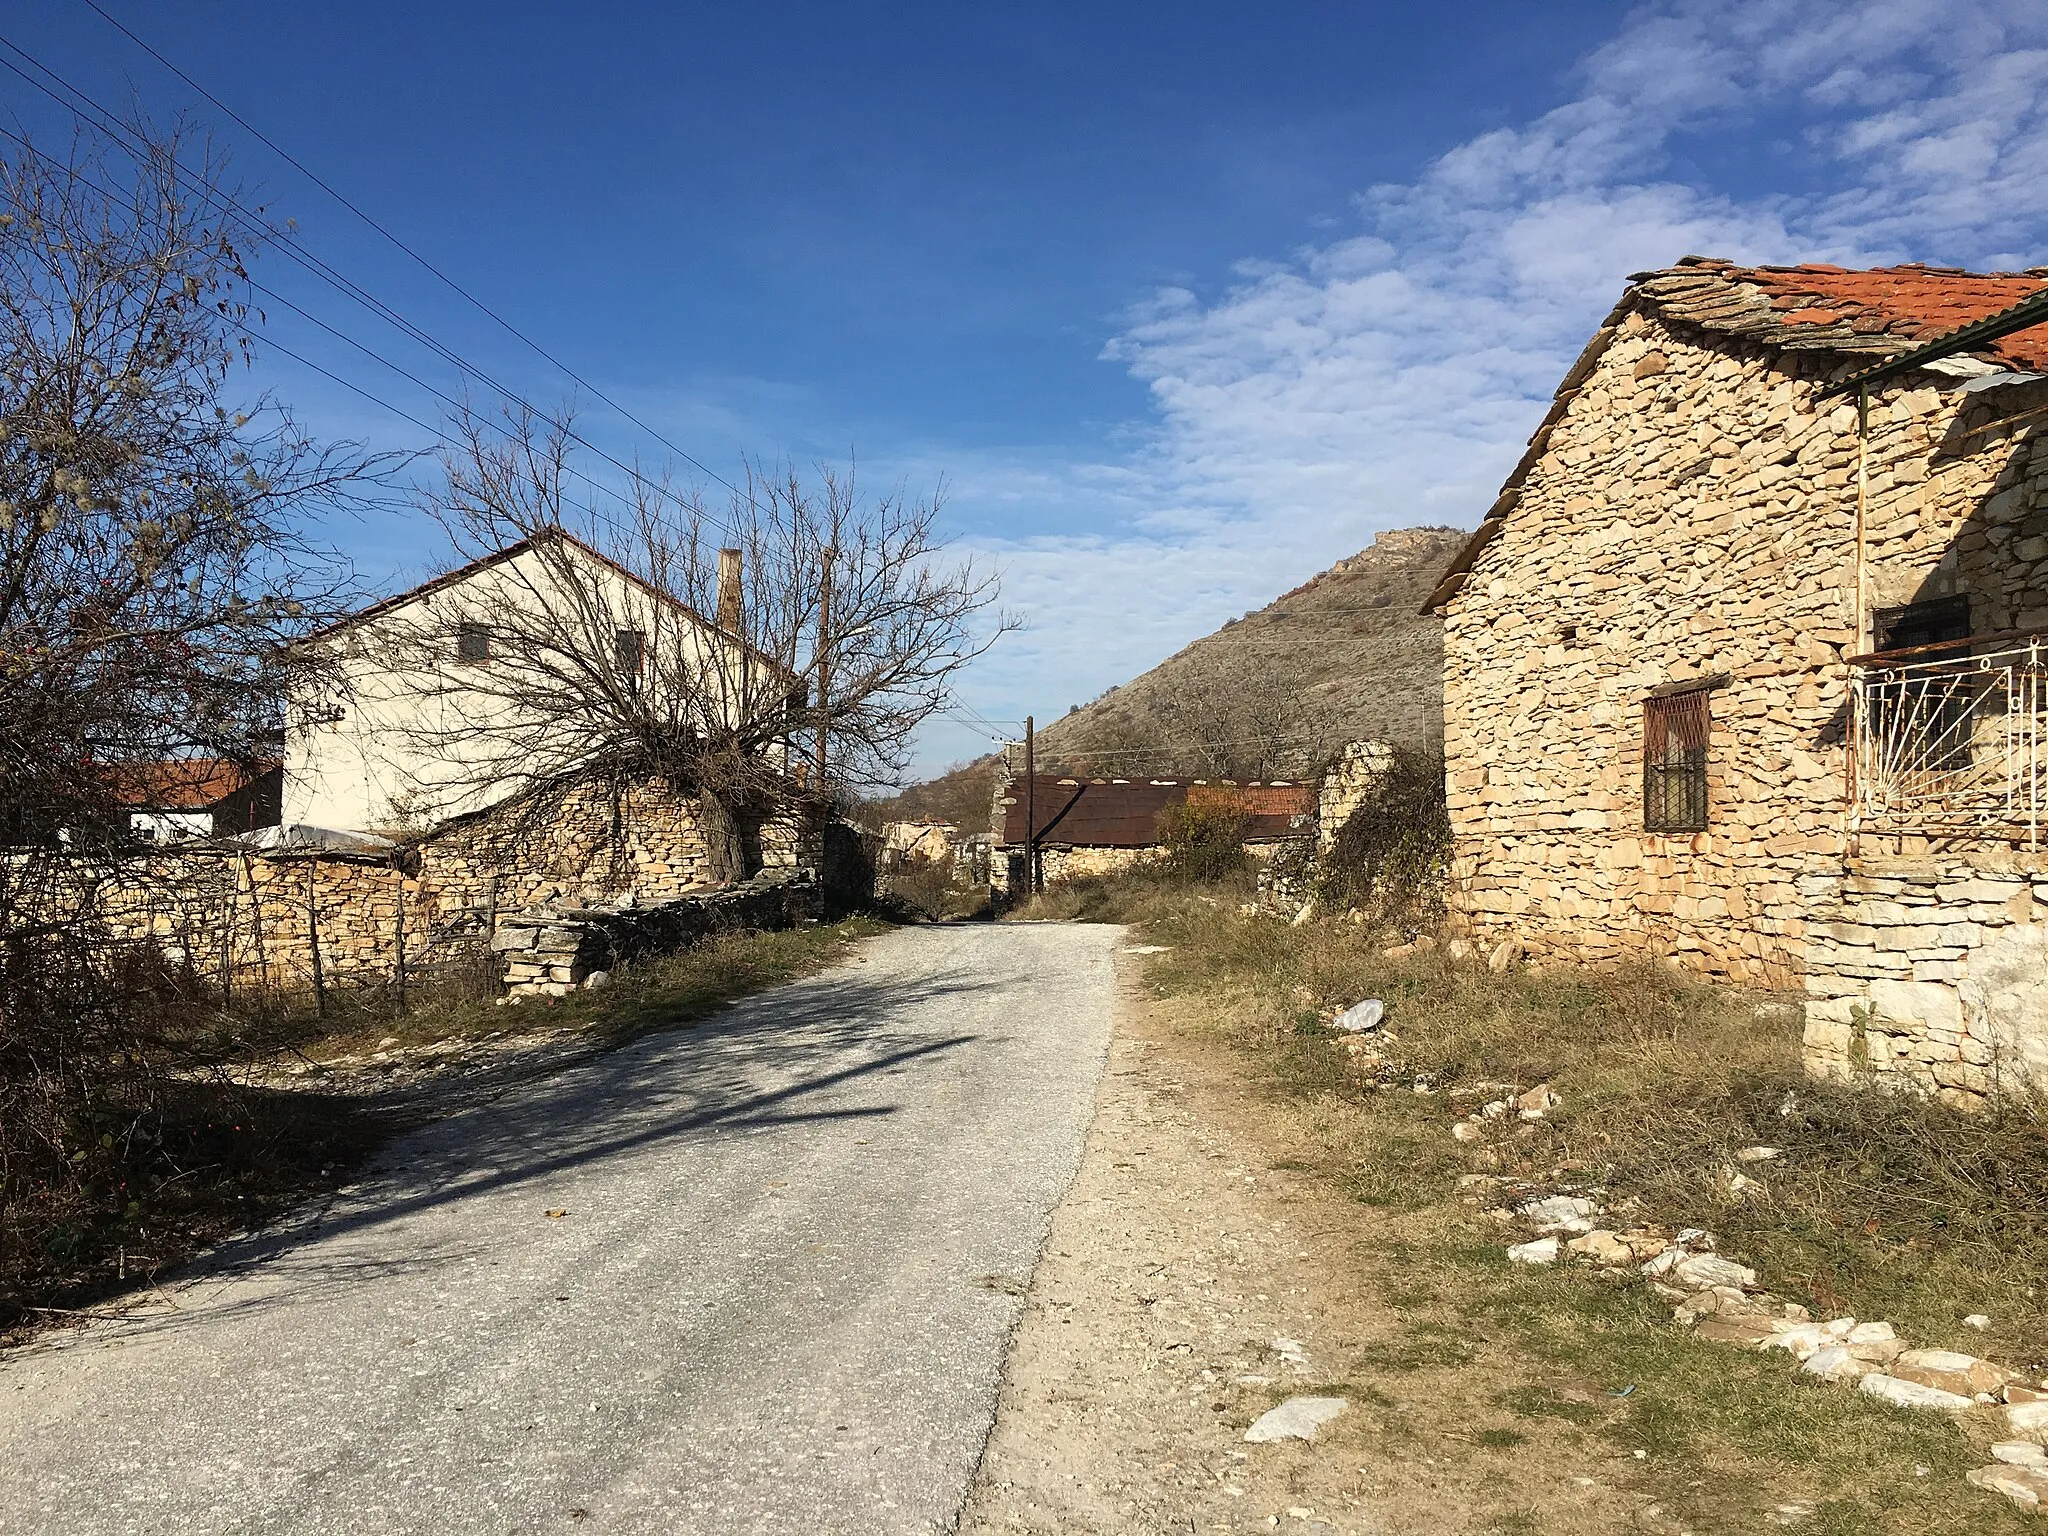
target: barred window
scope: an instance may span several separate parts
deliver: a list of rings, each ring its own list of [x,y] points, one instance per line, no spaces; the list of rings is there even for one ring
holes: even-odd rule
[[[1650,831],[1699,831],[1708,825],[1707,751],[1710,733],[1709,688],[1703,687],[1649,699],[1645,702],[1644,769],[1644,828]]]
[[[456,653],[458,662],[477,663],[488,661],[492,653],[490,631],[484,624],[464,623],[457,626]]]

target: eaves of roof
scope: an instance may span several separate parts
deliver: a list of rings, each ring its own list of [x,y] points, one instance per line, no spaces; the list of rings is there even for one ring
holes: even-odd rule
[[[1685,257],[1673,268],[1633,274],[1627,291],[1568,372],[1522,458],[1472,535],[1463,544],[1420,611],[1438,613],[1461,590],[1472,567],[1520,500],[1526,479],[1548,445],[1550,436],[1631,309],[1644,308],[1667,322],[1792,353],[1827,353],[1876,361],[1911,353],[1928,341],[1997,314],[2048,289],[2048,268],[2019,273],[1972,274],[1962,270],[1907,266],[1856,271],[1824,264],[1746,268],[1715,258]],[[1980,349],[1988,365],[2048,371],[2048,331],[1992,336]]]
[[[581,552],[703,629],[741,647],[762,664],[795,676],[793,672],[740,636],[714,622],[692,606],[658,588],[612,558],[564,529],[550,529],[481,556],[405,591],[388,596],[307,636],[305,643],[322,640],[462,582],[479,573],[509,561],[535,547],[542,538],[556,540]]]

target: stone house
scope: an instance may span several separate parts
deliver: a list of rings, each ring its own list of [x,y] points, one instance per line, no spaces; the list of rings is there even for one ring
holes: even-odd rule
[[[993,889],[1003,895],[1026,888],[1027,850],[1035,849],[1042,887],[1073,879],[1117,873],[1165,855],[1159,829],[1161,813],[1183,804],[1234,810],[1247,816],[1244,849],[1255,858],[1268,858],[1283,846],[1302,841],[1316,805],[1317,789],[1311,785],[1164,780],[1082,779],[1041,774],[1028,781],[1021,776],[1003,780],[997,788],[990,878]]]
[[[1867,1069],[1970,1097],[2006,1071],[2048,1070],[2048,861],[2039,844],[2048,804],[2048,673],[2048,331],[2021,327],[2048,316],[2048,270],[1989,275],[1934,268],[1751,268],[1691,257],[1669,269],[1636,275],[1560,386],[1524,457],[1430,599],[1445,618],[1446,753],[1458,920],[1483,937],[1515,936],[1534,954],[1602,960],[1647,953],[1729,981],[1805,992],[1807,1061],[1817,1071]]]

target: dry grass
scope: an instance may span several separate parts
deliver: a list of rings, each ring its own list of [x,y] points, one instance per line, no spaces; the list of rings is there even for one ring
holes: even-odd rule
[[[1456,1178],[1496,1160],[1502,1171],[1642,1200],[1642,1219],[1710,1227],[1779,1294],[1826,1314],[1888,1319],[1917,1344],[1981,1352],[2039,1372],[2048,1340],[2048,1128],[2039,1105],[2017,1102],[1974,1116],[1923,1098],[1807,1081],[1799,1067],[1797,1014],[1778,999],[1690,985],[1664,970],[1499,975],[1434,953],[1387,960],[1374,936],[1355,927],[1239,918],[1233,903],[1145,880],[1052,893],[1038,913],[1133,922],[1167,950],[1146,972],[1156,995],[1184,1000],[1189,1031],[1227,1043],[1248,1070],[1292,1156],[1360,1201],[1364,1278],[1401,1307],[1410,1329],[1377,1363],[1448,1392],[1471,1393],[1475,1342],[1517,1353],[1521,1379],[1488,1384],[1480,1395],[1514,1420],[1576,1415],[1585,1433],[1646,1454],[1647,1476],[1672,1515],[1696,1529],[1755,1530],[1770,1513],[1759,1488],[1814,1506],[1804,1530],[1885,1532],[2020,1529],[2022,1516],[1961,1484],[1994,1426],[1964,1425],[1797,1381],[1791,1363],[1702,1343],[1677,1329],[1648,1287],[1507,1266],[1498,1229],[1457,1197]],[[1563,1109],[1482,1149],[1460,1147],[1447,1126],[1484,1096],[1479,1084],[1548,1081],[1564,1096]],[[1391,1039],[1379,1064],[1351,1054],[1321,1019],[1367,995],[1384,999]],[[1778,1146],[1780,1159],[1744,1168],[1765,1186],[1751,1199],[1729,1194],[1722,1174],[1739,1148]],[[1989,1336],[1961,1323],[1972,1312],[1994,1318]]]

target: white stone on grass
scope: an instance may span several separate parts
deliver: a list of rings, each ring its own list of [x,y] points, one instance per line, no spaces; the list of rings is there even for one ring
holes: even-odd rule
[[[1505,1251],[1510,1262],[1538,1266],[1555,1264],[1559,1257],[1559,1238],[1551,1236],[1512,1246]]]
[[[1985,1490],[2002,1494],[2020,1507],[2031,1510],[2041,1508],[2048,1499],[2048,1469],[1996,1463],[1990,1466],[1973,1470],[1966,1474],[1968,1483]]]
[[[1993,1443],[1989,1448],[1994,1460],[2014,1465],[2048,1467],[2048,1448],[2036,1441],[2005,1441]]]
[[[2004,1412],[2011,1434],[2039,1439],[2048,1433],[2048,1400],[2009,1401]]]
[[[1873,1372],[1862,1377],[1859,1386],[1862,1391],[1896,1405],[1952,1412],[1963,1411],[1975,1406],[1972,1398],[1897,1378],[1880,1372]]]
[[[1683,1283],[1699,1288],[1709,1288],[1723,1286],[1747,1290],[1756,1287],[1757,1276],[1754,1270],[1711,1254],[1696,1254],[1681,1258],[1672,1268],[1673,1276]]]
[[[1821,1349],[1806,1357],[1801,1366],[1802,1372],[1833,1382],[1845,1382],[1857,1380],[1871,1371],[1872,1366],[1854,1356],[1847,1348],[1838,1345]]]
[[[1563,1232],[1582,1233],[1590,1231],[1593,1225],[1592,1218],[1600,1214],[1601,1207],[1591,1200],[1567,1195],[1558,1195],[1519,1203],[1516,1208],[1518,1214],[1531,1222],[1539,1233]]]
[[[1355,1004],[1338,1015],[1331,1023],[1334,1028],[1354,1033],[1370,1031],[1379,1028],[1384,1016],[1384,1004],[1379,998],[1369,998]]]
[[[1344,1412],[1348,1406],[1347,1399],[1328,1397],[1296,1397],[1289,1399],[1261,1416],[1245,1432],[1245,1440],[1256,1444],[1294,1438],[1312,1442],[1318,1429]]]

